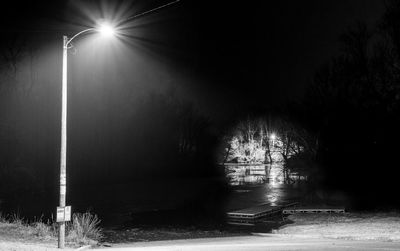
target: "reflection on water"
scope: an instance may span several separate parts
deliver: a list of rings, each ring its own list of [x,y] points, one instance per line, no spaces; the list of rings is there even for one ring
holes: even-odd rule
[[[276,164],[268,165],[225,165],[225,171],[229,180],[229,184],[232,186],[248,185],[252,185],[263,184],[268,183],[272,185],[277,185],[284,182],[283,167],[281,163],[274,163]],[[295,178],[292,174],[292,178]]]
[[[249,207],[254,205],[267,203],[273,206],[284,203],[299,200],[304,194],[305,183],[299,181],[306,179],[306,177],[301,177],[294,173],[289,173],[292,182],[290,184],[285,182],[284,169],[281,163],[273,163],[275,164],[261,165],[225,165],[225,172],[229,180],[229,183],[233,188],[235,192],[229,200],[228,209],[235,209]]]
[[[258,165],[260,166],[226,166],[226,172],[228,177],[230,181],[230,185],[234,186],[250,184],[262,184],[268,182],[267,177],[267,173],[266,166],[262,165]]]

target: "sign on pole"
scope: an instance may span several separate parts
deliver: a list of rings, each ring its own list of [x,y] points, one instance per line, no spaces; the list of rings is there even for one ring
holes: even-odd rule
[[[65,207],[57,207],[56,220],[56,222],[60,222],[71,221],[71,206],[67,206]]]
[[[71,206],[66,206],[65,208],[64,217],[64,221],[71,221]]]
[[[57,207],[56,220],[56,222],[63,222],[64,220],[64,207]]]

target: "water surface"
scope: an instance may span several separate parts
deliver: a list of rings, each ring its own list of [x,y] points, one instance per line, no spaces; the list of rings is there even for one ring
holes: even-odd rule
[[[283,173],[283,167],[281,163],[274,163],[276,164],[260,165],[242,165],[238,164],[234,165],[224,165],[226,175],[229,180],[229,184],[233,191],[227,199],[226,209],[229,210],[245,208],[261,204],[267,204],[274,206],[291,202],[296,202],[303,201],[308,195],[310,191],[308,183],[306,181],[306,177],[300,177],[294,173],[290,174],[292,181],[290,182],[285,181]]]

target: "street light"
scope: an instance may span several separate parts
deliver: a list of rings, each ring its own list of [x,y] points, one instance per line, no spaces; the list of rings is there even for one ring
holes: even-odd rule
[[[67,53],[69,48],[72,48],[71,43],[75,38],[85,33],[92,32],[99,32],[106,37],[114,36],[114,28],[108,24],[104,23],[97,28],[89,28],[81,31],[77,33],[70,38],[63,36],[63,51],[62,74],[62,101],[61,124],[61,143],[60,166],[60,189],[59,206],[65,217],[66,195],[66,161],[67,139]],[[60,248],[64,248],[65,242],[65,223],[64,219],[59,221],[58,246]]]
[[[274,146],[276,137],[275,133],[271,133],[270,137],[269,137],[272,141],[272,146]]]
[[[107,37],[111,37],[115,35],[115,31],[113,27],[110,25],[106,23],[102,23],[98,29],[102,36]]]

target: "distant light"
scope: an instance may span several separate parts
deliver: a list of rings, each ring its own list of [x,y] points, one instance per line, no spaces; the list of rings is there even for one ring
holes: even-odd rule
[[[276,136],[273,132],[270,136],[271,141],[272,140],[275,140],[276,138]]]
[[[113,37],[115,33],[115,32],[114,28],[110,25],[106,23],[102,24],[101,24],[98,30],[99,30],[100,34],[105,37]]]

